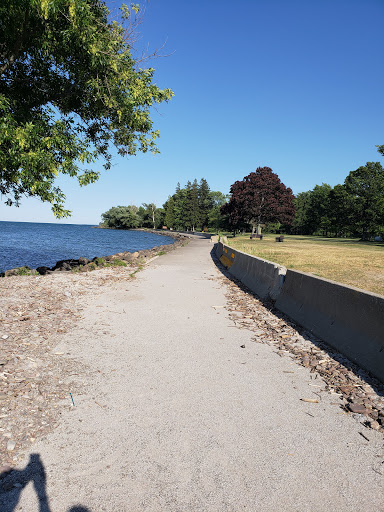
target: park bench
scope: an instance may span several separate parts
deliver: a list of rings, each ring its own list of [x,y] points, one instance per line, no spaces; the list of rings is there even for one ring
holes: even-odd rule
[[[264,235],[256,234],[251,234],[250,239],[258,239],[262,240],[263,236]]]
[[[283,242],[284,240],[284,236],[281,235],[281,236],[276,237],[275,240],[277,242]]]

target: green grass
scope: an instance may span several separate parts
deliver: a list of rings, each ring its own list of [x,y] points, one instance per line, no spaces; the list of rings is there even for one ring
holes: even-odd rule
[[[249,234],[228,238],[228,244],[236,249],[282,265],[290,269],[299,270],[376,293],[384,295],[384,243],[374,242],[363,242],[357,239],[333,238],[293,235],[286,235],[282,243],[275,242],[276,235],[267,234],[260,240],[250,239]]]
[[[21,267],[19,270],[18,275],[38,275],[38,272],[36,270],[32,270],[28,268],[24,267]]]
[[[121,266],[126,267],[128,266],[127,262],[124,261],[119,259],[113,259],[111,263],[114,266]]]

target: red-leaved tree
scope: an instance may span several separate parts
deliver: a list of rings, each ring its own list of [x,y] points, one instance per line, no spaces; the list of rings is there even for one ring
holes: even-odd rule
[[[294,196],[291,189],[283,184],[277,175],[268,167],[258,167],[255,172],[252,172],[241,181],[237,181],[231,186],[230,190],[231,198],[222,208],[222,213],[228,216],[228,221],[232,227],[238,227],[244,223],[252,225],[252,234],[262,224],[274,222],[290,225],[295,215]]]

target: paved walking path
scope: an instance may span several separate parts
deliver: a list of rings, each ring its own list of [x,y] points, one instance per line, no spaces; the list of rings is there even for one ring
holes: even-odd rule
[[[58,348],[88,364],[83,393],[74,396],[75,408],[63,414],[61,425],[46,439],[36,444],[30,473],[40,497],[31,482],[21,491],[18,506],[16,491],[8,494],[14,498],[7,504],[0,502],[0,509],[5,511],[84,512],[151,512],[328,511],[384,510],[384,476],[380,475],[380,464],[383,459],[383,436],[370,430],[368,443],[359,433],[364,428],[333,404],[335,397],[324,393],[321,404],[302,403],[299,398],[310,395],[310,373],[287,357],[278,357],[271,346],[251,342],[252,332],[235,328],[224,308],[212,308],[225,305],[225,292],[210,254],[212,244],[206,239],[195,239],[187,246],[158,258],[133,281],[116,284],[103,290],[90,301],[78,326],[65,337]],[[43,463],[46,473],[46,487],[37,469]]]

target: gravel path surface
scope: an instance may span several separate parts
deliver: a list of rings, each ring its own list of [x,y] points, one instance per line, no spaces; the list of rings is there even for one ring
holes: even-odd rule
[[[279,350],[260,333],[261,343],[256,343],[258,330],[252,331],[234,318],[234,302],[227,299],[230,286],[211,259],[209,240],[195,239],[187,246],[157,259],[132,281],[109,281],[84,297],[82,317],[68,332],[56,335],[59,342],[53,351],[85,371],[82,375],[74,376],[74,407],[68,407],[69,397],[62,399],[63,408],[59,426],[43,440],[37,440],[15,471],[3,478],[0,493],[0,510],[6,512],[74,512],[249,511],[337,511],[384,510],[384,445],[382,432],[364,429],[359,418],[341,409],[340,402],[322,380]],[[268,317],[271,313],[259,304],[257,313]]]

